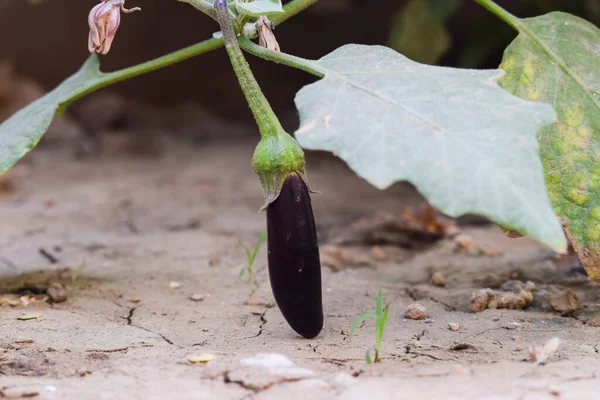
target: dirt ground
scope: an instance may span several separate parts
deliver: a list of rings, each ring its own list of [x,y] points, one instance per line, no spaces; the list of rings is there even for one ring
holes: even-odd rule
[[[253,246],[265,223],[265,215],[256,213],[263,201],[259,183],[249,167],[253,144],[209,143],[199,147],[168,141],[162,156],[133,156],[110,150],[95,158],[77,161],[66,143],[52,143],[36,150],[4,178],[0,209],[0,297],[18,299],[30,282],[44,280],[54,271],[70,268],[62,281],[69,298],[63,303],[36,302],[0,308],[0,388],[7,398],[29,394],[41,399],[345,399],[595,399],[600,382],[600,288],[590,280],[556,264],[553,253],[530,239],[508,239],[493,225],[461,225],[480,252],[457,249],[456,237],[437,240],[374,232],[350,245],[339,237],[351,237],[358,221],[371,221],[382,215],[399,216],[404,208],[422,202],[409,186],[397,185],[382,193],[353,175],[340,161],[323,154],[309,153],[309,177],[314,188],[324,193],[312,197],[324,256],[323,281],[325,328],[315,340],[300,339],[286,324],[272,299],[266,268],[266,247],[262,248],[256,261],[257,283],[253,285],[237,276],[247,257],[239,241]],[[498,288],[509,280],[536,282],[535,300],[524,310],[492,309],[470,313],[470,295],[483,288]],[[390,309],[379,365],[366,365],[364,351],[375,342],[374,320],[361,324],[351,341],[347,335],[355,315],[375,309],[375,297],[380,288]],[[528,347],[544,344],[555,336],[561,340],[558,350],[544,366],[529,361]],[[427,308],[427,320],[405,319],[406,306],[416,301]],[[188,362],[189,357],[206,353],[216,357],[207,364]],[[440,271],[446,279],[445,287],[430,284],[431,273]],[[459,324],[459,331],[449,330],[449,323]],[[42,314],[40,318],[23,320],[17,318]]]

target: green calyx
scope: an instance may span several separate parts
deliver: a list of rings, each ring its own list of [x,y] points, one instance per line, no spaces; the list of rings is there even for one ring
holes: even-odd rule
[[[261,211],[278,198],[285,179],[291,174],[298,174],[305,182],[309,186],[306,178],[305,167],[305,161],[303,151],[294,138],[282,130],[280,134],[272,136],[263,137],[257,146],[253,156],[252,163],[253,170],[258,176],[262,186],[265,199],[265,204],[261,209]]]
[[[222,31],[226,49],[232,65],[244,94],[252,111],[261,134],[261,139],[255,151],[252,162],[253,171],[258,175],[262,186],[265,198],[265,204],[261,209],[261,211],[278,198],[286,178],[291,174],[297,174],[303,179],[308,187],[305,170],[305,161],[302,149],[293,137],[284,131],[278,119],[257,83],[251,70],[242,53],[238,43],[238,38],[229,14],[227,0],[215,0],[214,5],[215,12]]]

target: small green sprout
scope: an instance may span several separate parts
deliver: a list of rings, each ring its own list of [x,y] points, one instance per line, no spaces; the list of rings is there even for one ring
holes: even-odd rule
[[[249,282],[253,284],[254,282],[254,277],[253,266],[256,258],[261,246],[267,237],[267,233],[264,229],[260,234],[256,245],[253,251],[240,240],[240,245],[245,249],[247,258],[247,265],[240,270],[239,276],[241,279],[246,271],[247,271],[249,275]]]
[[[379,290],[376,302],[376,312],[368,312],[358,315],[353,322],[349,335],[349,339],[351,340],[355,330],[361,323],[371,318],[376,318],[376,344],[374,348],[375,356],[373,360],[371,360],[370,352],[371,348],[367,349],[365,356],[367,364],[370,364],[380,362],[380,349],[383,335],[388,318],[389,304],[383,309],[382,302],[382,291]]]
[[[86,265],[85,259],[80,265],[80,266],[73,270],[71,274],[71,279],[72,281],[76,281],[82,273]]]

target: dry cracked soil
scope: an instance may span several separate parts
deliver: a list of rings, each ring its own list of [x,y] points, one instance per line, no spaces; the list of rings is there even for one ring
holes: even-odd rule
[[[323,251],[324,330],[313,341],[300,338],[290,329],[273,303],[266,267],[266,247],[261,248],[255,265],[256,284],[238,276],[247,259],[240,241],[253,246],[266,221],[257,211],[263,202],[260,187],[249,166],[253,144],[213,143],[195,147],[168,140],[161,156],[143,157],[108,151],[95,158],[76,160],[67,145],[48,145],[36,150],[3,178],[0,211],[0,297],[17,301],[36,284],[58,274],[69,298],[61,303],[46,302],[43,295],[26,305],[0,306],[0,389],[6,399],[27,396],[42,399],[365,399],[596,399],[600,380],[600,289],[594,282],[561,266],[553,253],[529,238],[507,239],[494,224],[463,224],[459,229],[484,251],[472,252],[459,249],[455,238],[447,237],[431,240],[390,231],[369,233],[349,242],[358,221],[370,221],[383,214],[397,216],[405,207],[421,205],[421,200],[410,186],[398,184],[383,192],[370,187],[334,158],[317,152],[307,155],[311,185],[324,194],[312,197]],[[525,309],[489,309],[470,313],[470,295],[484,288],[498,288],[509,281],[534,282],[537,289],[533,303]],[[373,310],[378,289],[391,309],[381,348],[381,363],[367,365],[363,354],[376,341],[374,320],[363,322],[351,339],[347,334],[356,315]],[[543,345],[556,336],[561,343],[546,365],[530,362],[529,347]],[[417,302],[427,309],[428,318],[416,321],[405,317],[406,307]],[[431,285],[430,278],[435,271],[444,275],[446,286]],[[207,363],[191,363],[189,358],[206,354],[215,358]],[[554,303],[539,295],[552,293]]]

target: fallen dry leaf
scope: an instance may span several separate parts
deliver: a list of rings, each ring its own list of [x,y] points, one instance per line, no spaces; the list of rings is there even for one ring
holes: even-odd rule
[[[21,304],[26,307],[30,304],[36,302],[37,300],[36,296],[32,294],[28,294],[21,296],[20,299]]]
[[[44,314],[37,314],[33,315],[28,315],[17,317],[17,320],[25,321],[29,320],[38,319],[44,316],[42,315]]]
[[[448,228],[455,225],[455,221],[439,213],[427,201],[420,208],[407,210],[402,214],[406,219],[415,223],[414,227],[420,227],[420,230],[425,233],[430,233],[444,235],[446,234]]]
[[[204,353],[200,355],[193,355],[188,357],[188,361],[191,363],[205,363],[212,360],[217,356],[208,353]]]
[[[0,388],[0,395],[4,398],[9,399],[16,398],[14,399],[21,398],[27,398],[34,397],[39,395],[39,390],[30,387],[24,386],[13,386],[11,387],[6,387]]]
[[[21,303],[19,300],[7,298],[8,297],[4,297],[0,298],[0,306],[7,305],[13,307],[20,305]]]
[[[548,362],[549,360],[559,348],[560,342],[559,338],[553,336],[547,343],[542,346],[533,346],[529,348],[530,361],[538,365],[542,365]]]

